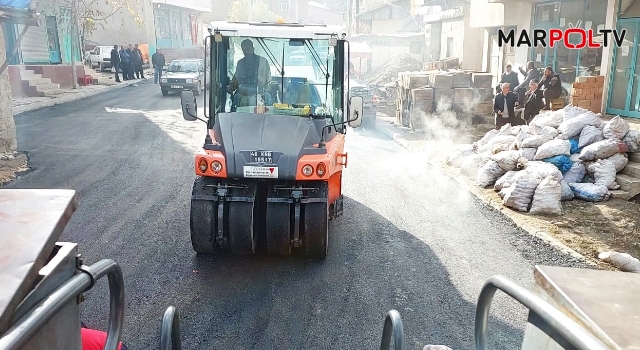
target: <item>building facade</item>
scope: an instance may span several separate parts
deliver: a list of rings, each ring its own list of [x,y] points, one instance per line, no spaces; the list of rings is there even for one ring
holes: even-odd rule
[[[43,0],[37,2],[36,11],[42,15],[43,21],[41,26],[29,26],[20,43],[17,41],[19,34],[25,27],[20,24],[3,23],[2,28],[5,38],[5,49],[11,65],[24,64],[38,65],[43,64],[69,64],[71,60],[72,45],[76,45],[75,59],[81,62],[81,47],[79,37],[72,38],[71,23],[71,5],[69,1]]]
[[[638,93],[640,69],[638,58],[638,48],[640,44],[640,0],[565,0],[543,1],[481,0],[473,0],[470,15],[471,27],[484,30],[483,57],[483,70],[493,72],[497,80],[507,63],[517,66],[525,66],[527,61],[532,60],[539,69],[549,66],[560,75],[565,94],[570,95],[572,91],[571,86],[578,76],[605,76],[606,82],[603,95],[594,97],[602,100],[602,111],[609,114],[635,118],[640,118],[640,94]],[[543,29],[547,30],[553,28],[566,29],[572,26],[587,29],[617,29],[619,33],[625,29],[626,33],[622,46],[611,45],[607,47],[578,49],[568,48],[561,41],[553,47],[498,47],[497,36],[499,28],[505,31],[515,29],[517,34],[522,30]],[[597,36],[594,41],[602,43],[602,36]],[[520,75],[521,82],[525,76]],[[569,39],[575,41],[578,37]]]

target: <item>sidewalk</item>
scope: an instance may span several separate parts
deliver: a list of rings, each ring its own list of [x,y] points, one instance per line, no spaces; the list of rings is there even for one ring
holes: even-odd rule
[[[153,70],[148,69],[144,70],[145,79],[123,81],[116,83],[113,78],[113,73],[102,74],[94,73],[94,77],[100,76],[99,80],[101,84],[97,85],[78,86],[78,89],[64,89],[62,93],[49,97],[36,97],[14,98],[12,111],[14,116],[22,113],[78,100],[125,87],[141,83],[153,78]]]
[[[439,139],[454,140],[456,142],[428,140],[424,134],[415,133],[406,128],[396,126],[394,118],[378,112],[377,129],[411,152],[420,153],[428,158],[430,164],[471,192],[481,201],[508,217],[518,226],[532,235],[540,238],[559,250],[599,267],[607,269],[613,268],[598,259],[598,253],[611,250],[632,255],[637,258],[640,256],[640,198],[630,201],[615,199],[599,203],[593,203],[577,200],[563,202],[564,215],[556,217],[547,217],[517,212],[503,205],[501,199],[493,189],[484,189],[477,186],[474,181],[460,174],[458,169],[446,165],[445,159],[455,148],[455,144],[470,143],[480,139],[494,125],[480,125],[450,132],[456,136],[448,135]]]

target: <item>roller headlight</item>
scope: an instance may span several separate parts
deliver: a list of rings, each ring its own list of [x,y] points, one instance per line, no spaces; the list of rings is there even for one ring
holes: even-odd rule
[[[207,170],[208,166],[206,159],[202,158],[199,161],[199,167],[200,171],[204,173]]]
[[[216,160],[211,163],[211,170],[215,173],[219,173],[222,169],[222,164],[218,161]]]
[[[303,166],[302,171],[303,175],[307,176],[311,176],[313,173],[313,168],[312,166],[307,164],[308,165]]]
[[[318,177],[323,177],[326,171],[326,168],[324,163],[319,163],[317,166],[316,171],[316,175],[317,173]]]
[[[167,79],[165,78],[161,78],[161,83],[167,83]]]
[[[186,79],[186,83],[189,84],[193,83],[193,79]]]

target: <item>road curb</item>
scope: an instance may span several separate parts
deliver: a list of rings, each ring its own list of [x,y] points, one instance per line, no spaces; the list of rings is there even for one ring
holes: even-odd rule
[[[38,102],[12,108],[13,117],[26,112],[33,111],[79,100],[85,98],[94,96],[103,93],[108,92],[138,84],[146,82],[149,78],[145,80],[128,81],[113,85],[105,86],[105,88],[82,92],[63,97],[50,99],[50,100]]]
[[[479,193],[479,189],[468,185],[468,183],[442,169],[440,165],[428,159],[428,164],[432,166],[449,178],[455,181],[476,197],[479,200],[493,209],[505,216],[517,226],[529,234],[542,240],[555,249],[561,252],[571,256],[583,262],[593,266],[598,266],[595,262],[566,245],[546,232],[540,230],[526,223],[522,223],[510,209],[495,201],[491,200],[485,200]],[[391,129],[398,127],[389,125],[388,122],[379,120],[377,129],[401,146],[410,151],[416,150],[407,144],[412,141],[402,140],[402,132],[398,132]]]

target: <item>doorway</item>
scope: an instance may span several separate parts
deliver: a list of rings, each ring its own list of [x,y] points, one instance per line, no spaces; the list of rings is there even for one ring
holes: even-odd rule
[[[46,30],[48,42],[49,55],[49,59],[50,63],[55,64],[61,63],[61,54],[59,41],[57,28],[56,17],[54,16],[46,16],[45,20],[46,22]]]
[[[638,59],[638,46],[640,42],[639,38],[640,18],[633,18],[629,19],[618,19],[617,29],[619,33],[623,30],[627,30],[622,46],[618,47],[614,46],[612,69],[610,77],[608,97],[608,101],[606,112],[610,114],[615,114],[627,117],[640,118],[640,95],[638,92],[638,86],[640,82],[640,62]]]

